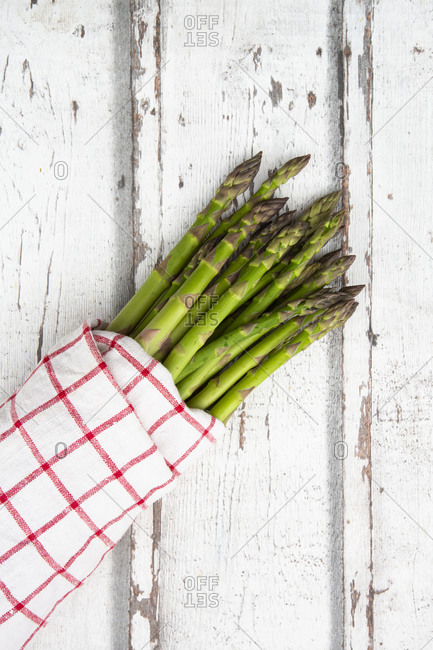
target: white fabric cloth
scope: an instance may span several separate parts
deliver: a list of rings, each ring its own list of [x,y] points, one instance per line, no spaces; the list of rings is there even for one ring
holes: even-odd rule
[[[224,425],[203,411],[187,408],[181,399],[169,372],[149,355],[132,339],[118,334],[97,330],[100,320],[85,324],[61,341],[43,359],[21,388],[0,407],[0,649],[14,650],[25,646],[47,619],[57,604],[88,577],[131,524],[132,519],[144,508],[170,490],[180,473],[224,432]]]

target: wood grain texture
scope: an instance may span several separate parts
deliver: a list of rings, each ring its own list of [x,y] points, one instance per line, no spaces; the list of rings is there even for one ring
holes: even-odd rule
[[[373,528],[372,507],[371,432],[372,354],[373,335],[371,325],[372,293],[372,274],[373,166],[371,146],[373,81],[372,56],[372,34],[373,14],[372,3],[367,1],[343,6],[343,32],[340,59],[342,114],[340,123],[343,147],[343,201],[348,211],[348,218],[344,243],[347,250],[357,253],[357,263],[351,273],[354,283],[365,283],[366,287],[359,299],[360,304],[355,318],[345,326],[342,369],[344,381],[343,441],[346,445],[347,458],[343,461],[344,471],[343,495],[344,499],[344,517],[343,521],[344,541],[344,628],[343,643],[345,648],[374,648],[374,620],[373,605],[374,597],[372,543]]]
[[[391,15],[381,3],[374,9],[374,72],[373,137],[374,257],[372,329],[374,334],[372,404],[373,528],[374,604],[375,638],[377,647],[387,646],[391,637],[395,649],[432,647],[430,556],[433,546],[432,488],[432,388],[433,369],[431,280],[433,276],[432,203],[432,187],[428,180],[432,174],[432,96],[433,72],[431,43],[432,7],[429,3],[416,3],[400,0]]]
[[[166,61],[162,61],[161,26],[161,10],[158,3],[141,0],[134,0],[130,5],[131,41],[131,81],[133,130],[132,147],[133,175],[133,223],[135,240],[132,273],[136,281],[136,289],[140,285],[166,250],[162,228],[164,228],[162,196],[163,177],[162,158],[162,118],[161,97]],[[160,541],[160,503],[157,503],[141,516],[131,531],[129,609],[129,634],[128,645],[129,649],[150,647],[158,641],[161,627],[159,617],[159,567],[161,550]],[[173,237],[179,237],[179,227]]]
[[[95,2],[87,8],[80,1],[18,0],[12,3],[2,2],[0,99],[2,212],[0,236],[3,308],[1,314],[3,335],[1,339],[2,373],[1,388],[5,398],[18,387],[41,357],[58,338],[92,315],[107,319],[127,296],[121,285],[129,271],[125,259],[131,258],[130,224],[128,220],[131,210],[130,110],[115,114],[122,102],[130,103],[129,16],[127,2]],[[59,606],[48,627],[35,638],[31,648],[89,648],[124,647],[128,632],[127,615],[128,551],[123,541],[97,571],[91,581]],[[68,175],[63,181],[55,177],[59,160],[68,164]]]
[[[235,413],[225,439],[180,481],[175,491],[143,514],[84,587],[64,602],[29,647],[145,650],[273,648],[277,650],[323,648],[352,650],[424,648],[432,644],[430,557],[433,543],[431,421],[433,228],[431,224],[432,129],[432,6],[411,0],[305,0],[276,0],[270,7],[261,2],[199,3],[193,0],[131,0],[85,3],[74,0],[3,0],[0,70],[0,158],[3,207],[0,224],[1,284],[4,297],[1,392],[12,393],[55,339],[91,315],[111,318],[183,233],[230,169],[262,148],[264,153],[259,181],[287,158],[311,152],[311,164],[279,193],[295,208],[341,185],[348,216],[341,245],[358,258],[345,283],[366,283],[357,313],[341,332],[333,333],[275,374]],[[56,178],[59,160],[68,164],[67,178]]]
[[[333,440],[341,412],[337,391],[327,389],[340,366],[337,338],[324,341],[265,384],[237,414],[222,445],[183,478],[176,491],[155,508],[153,515],[153,545],[148,540],[150,517],[143,517],[142,528],[134,530],[134,549],[131,570],[134,603],[130,647],[202,648],[204,643],[211,647],[246,648],[255,642],[260,646],[308,648],[326,638],[334,645],[342,635],[341,463],[333,457]],[[319,12],[312,1],[300,11],[295,2],[278,2],[272,16],[257,4],[253,13],[244,3],[235,3],[217,14],[218,46],[191,47],[187,44],[210,35],[208,23],[202,30],[185,28],[185,17],[194,25],[198,8],[193,3],[164,3],[158,15],[160,45],[148,57],[168,62],[161,75],[161,121],[160,150],[162,219],[160,233],[161,251],[165,254],[213,193],[219,180],[238,162],[263,148],[264,155],[262,176],[289,157],[312,151],[315,162],[284,189],[294,208],[336,187],[334,168],[340,158],[338,133],[332,129],[333,116],[338,114],[338,84],[331,9],[325,2]],[[218,578],[218,607],[190,607],[185,581]],[[143,20],[155,36],[156,18],[152,9]],[[144,161],[136,172],[141,180],[149,171]],[[197,604],[200,595],[195,589],[191,596]],[[303,41],[306,30],[310,34],[307,47]],[[279,24],[287,25],[284,34],[279,31]],[[160,209],[154,197],[154,213]],[[315,143],[311,133],[321,135]]]

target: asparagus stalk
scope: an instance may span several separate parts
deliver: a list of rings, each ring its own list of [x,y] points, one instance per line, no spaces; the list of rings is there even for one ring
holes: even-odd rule
[[[272,174],[267,179],[249,200],[228,219],[221,222],[220,224],[212,234],[212,237],[217,237],[225,233],[230,228],[237,224],[244,215],[255,205],[261,201],[271,198],[278,187],[285,183],[291,178],[297,175],[308,163],[310,159],[310,155],[307,155],[295,158],[288,161],[280,168]]]
[[[351,286],[348,286],[342,287],[339,291],[341,294],[346,295],[349,297],[354,298],[365,288],[365,285],[355,285]]]
[[[204,210],[198,214],[193,225],[172,250],[164,261],[157,265],[144,283],[123,309],[108,326],[108,330],[128,334],[169,285],[189,260],[205,237],[215,225],[220,217],[237,196],[245,192],[257,173],[260,165],[262,153],[260,152],[252,158],[238,165],[226,178]]]
[[[250,240],[249,245],[239,253],[228,267],[214,283],[209,289],[209,295],[219,295],[225,291],[229,285],[223,281],[239,270],[250,260],[252,256],[260,251],[265,249],[266,244],[276,237],[293,222],[295,211],[289,211],[277,216],[262,228],[257,234],[255,233]]]
[[[254,237],[254,241],[261,241],[265,242],[263,238],[269,234],[276,234],[276,231],[280,229],[290,221],[296,213],[296,211],[287,212],[271,220],[272,205],[275,205],[275,212],[278,212],[283,206],[287,200],[287,197],[279,199],[262,199],[262,202],[268,206],[270,217],[269,225],[261,229],[259,238]],[[197,252],[185,269],[176,280],[182,282],[186,280],[202,258],[206,256],[221,240],[224,235],[216,236],[212,235],[212,238],[207,240]],[[251,207],[251,211],[260,208],[260,203],[259,203]],[[224,224],[229,228],[228,222]],[[227,275],[233,272],[231,269]],[[238,223],[238,218],[235,223]]]
[[[254,233],[249,242],[248,246],[239,252],[228,267],[215,282],[210,289],[212,295],[219,295],[228,288],[229,285],[219,287],[218,283],[223,280],[232,275],[239,270],[250,260],[253,255],[263,249],[268,242],[279,234],[283,229],[292,223],[296,211],[289,211],[279,215],[275,219],[271,219],[264,227],[260,229],[258,233]]]
[[[191,407],[206,408],[220,397],[251,368],[278,345],[302,330],[306,325],[316,320],[328,310],[331,315],[330,305],[335,304],[341,301],[341,297],[334,292],[328,292],[328,296],[306,301],[293,309],[287,321],[272,331],[249,351],[247,349],[262,336],[264,332],[246,336],[243,340],[239,339],[236,344],[231,346],[228,351],[220,353],[216,360],[210,360],[177,384],[181,397],[185,400],[189,397],[209,379],[216,374],[241,352],[245,352],[244,357],[244,363],[236,363],[208,383],[190,402]],[[276,312],[280,314],[288,312]]]
[[[263,215],[263,217],[260,221],[258,231],[263,231],[263,223],[268,222],[268,225],[272,223],[272,219],[283,207],[287,200],[287,197],[276,199],[272,199],[264,200],[251,208],[250,212],[259,215]],[[214,236],[206,242],[202,248],[197,253],[186,268],[183,274],[182,281],[186,280],[202,258],[216,247],[221,240],[223,236]],[[239,221],[226,231],[229,232],[238,227]],[[244,215],[240,221],[241,223],[244,218]]]
[[[300,286],[326,265],[328,266],[338,259],[341,255],[341,249],[338,249],[320,257],[320,259],[312,262],[307,265],[303,270],[294,280],[290,285],[289,289],[291,293],[292,291]]]
[[[287,292],[287,296],[292,299],[298,299],[306,296],[330,283],[338,277],[346,273],[357,257],[354,255],[346,255],[348,256],[343,256],[330,263],[330,260],[314,273],[309,280],[305,282],[293,291]]]
[[[250,304],[233,318],[227,320],[217,332],[219,334],[255,319],[262,313],[281,295],[290,284],[305,268],[313,256],[334,236],[341,226],[345,215],[344,209],[336,213],[330,218],[326,215],[307,238],[298,253],[292,256],[288,264],[283,265],[284,272],[280,274],[275,273],[276,269],[268,273],[269,279],[263,276],[260,282],[250,289],[243,298],[239,306],[241,306],[250,299],[253,298]],[[265,287],[260,292],[261,286],[267,280]]]
[[[140,333],[136,339],[149,354],[154,355],[163,349],[163,344],[171,345],[168,338],[171,331],[188,311],[212,279],[216,276],[240,243],[247,238],[256,228],[257,224],[268,218],[268,212],[262,205],[244,216],[237,229],[233,228],[229,232],[209,255],[202,259],[195,270],[160,311]]]
[[[301,221],[307,222],[311,230],[318,226],[322,218],[324,213],[332,214],[341,195],[341,191],[337,191],[328,194],[314,201],[308,209],[299,217]]]
[[[271,200],[277,188],[300,171],[309,162],[309,156],[303,156],[289,161],[268,178],[247,202],[226,219],[221,217],[236,197],[247,189],[257,172],[261,157],[261,153],[238,166],[224,181],[209,204],[197,217],[193,225],[163,262],[157,265],[148,279],[110,325],[109,329],[133,335],[148,352],[164,363],[176,382],[182,396],[192,406],[207,408],[212,405],[212,414],[225,421],[248,393],[282,363],[346,320],[355,309],[354,298],[363,287],[344,287],[339,291],[322,289],[325,285],[346,271],[355,257],[341,256],[339,251],[328,254],[317,261],[314,256],[339,229],[344,217],[343,211],[332,215],[341,193],[333,192],[316,200],[293,221],[294,212],[272,218],[286,200]]]
[[[196,351],[203,345],[217,327],[231,312],[235,310],[245,294],[270,267],[282,256],[289,246],[293,246],[302,236],[305,230],[305,224],[295,223],[281,233],[268,244],[264,252],[255,256],[241,273],[238,281],[225,292],[218,300],[215,306],[200,318],[186,333],[176,346],[171,351],[164,364],[171,373],[175,381]]]
[[[170,297],[175,294],[190,276],[198,265],[192,263],[173,281],[171,285],[163,295],[161,299],[141,320],[131,334],[132,338],[136,338],[167,303]],[[245,223],[246,219],[253,219],[259,228],[268,220],[282,208],[287,199],[282,197],[281,199],[268,200],[254,206],[251,210],[243,219],[240,224]],[[198,259],[198,264],[205,257],[212,254],[215,247],[214,242],[217,246],[223,238],[219,237],[211,240],[204,245],[207,255]],[[240,225],[238,224],[229,230],[233,233]],[[218,239],[218,243],[213,241]],[[181,331],[183,336],[184,330]],[[231,272],[233,274],[234,268]]]
[[[241,350],[238,345],[240,343],[245,347],[249,346],[270,330],[289,319],[293,315],[293,311],[298,303],[298,300],[288,304],[287,310],[282,309],[265,314],[256,322],[235,329],[223,335],[216,340],[209,342],[197,351],[188,364],[180,374],[177,381],[179,385],[184,378],[203,368],[207,369],[214,364],[220,364],[221,360],[227,358],[227,363],[231,361],[238,353]],[[219,368],[226,364],[224,360],[223,364]]]
[[[341,257],[341,248],[334,251],[332,251],[320,257],[320,259],[309,263],[290,285],[287,291],[291,293],[322,269],[322,271],[326,265],[328,267],[334,262]],[[285,291],[282,296],[286,295]]]
[[[282,228],[282,216],[286,225],[291,222],[294,212],[288,212],[278,218],[275,224],[273,223],[263,229],[258,236],[254,236],[250,242],[249,246],[239,253],[219,279],[201,295],[193,306],[172,332],[170,336],[171,346],[174,346],[185,334],[187,329],[193,326],[200,316],[207,312],[218,299],[230,286],[236,282],[239,276],[239,272],[265,244],[271,240],[273,234],[275,237]]]
[[[335,259],[336,255],[334,253],[324,256],[322,263],[311,264],[313,271],[310,278],[306,279],[307,274],[304,275],[303,282],[298,285],[296,290],[292,291],[291,284],[296,271],[290,269],[278,277],[260,293],[255,296],[231,325],[231,327],[236,327],[256,319],[274,302],[283,294],[285,301],[299,299],[308,295],[322,288],[347,271],[355,259],[355,256],[345,256]],[[305,267],[304,272],[309,268]]]
[[[247,212],[260,202],[271,199],[277,188],[299,173],[308,163],[310,159],[310,155],[306,155],[288,161],[268,178],[251,198],[228,219],[221,222],[215,231],[211,232],[211,239],[204,243],[203,251],[199,250],[191,261],[186,270],[191,271],[208,251],[209,247],[213,247],[228,230],[237,224]]]
[[[211,238],[207,240],[190,261],[183,273],[183,281],[187,279],[187,278],[196,267],[201,259],[207,255],[221,240],[224,234],[216,235],[211,234]],[[271,218],[282,209],[287,200],[287,197],[277,199],[264,199],[260,202],[255,204],[250,210],[260,210],[261,206],[267,206],[266,208],[269,212],[270,227],[273,223]],[[227,231],[236,226],[240,222],[237,220],[230,228],[227,220],[226,227],[227,225]]]
[[[323,307],[329,307],[339,300],[337,292],[324,289],[303,300],[292,301],[281,304],[271,312],[262,315],[256,322],[241,326],[222,335],[215,340],[209,341],[199,349],[179,376],[178,382],[196,370],[213,363],[217,363],[228,355],[227,363],[231,361],[242,349],[236,345],[240,343],[245,348],[252,344],[279,324],[297,315],[310,313],[316,309]],[[344,293],[345,298],[351,295]],[[353,287],[347,287],[348,291]]]
[[[306,315],[318,309],[329,308],[337,303],[357,296],[365,285],[355,285],[340,288],[337,292],[333,289],[323,289],[303,299],[289,302],[283,301],[270,312],[262,315],[257,322],[244,325],[230,331],[213,341],[206,343],[194,356],[178,377],[178,386],[188,376],[198,371],[197,380],[202,376],[202,381],[211,377],[229,363],[241,352],[249,347],[259,339],[280,324],[298,315]],[[212,370],[215,364],[216,370]]]
[[[226,423],[236,409],[252,391],[288,360],[307,348],[315,341],[321,338],[327,333],[333,329],[340,326],[352,315],[356,308],[357,303],[350,303],[342,308],[342,313],[336,316],[334,320],[320,320],[308,326],[281,348],[271,353],[261,362],[245,374],[241,380],[213,405],[209,411],[212,415]]]
[[[327,220],[332,218],[343,212],[341,211],[333,215],[332,214],[337,201],[340,195],[340,192],[336,192],[317,199],[309,208],[309,209],[300,216],[298,220],[307,224],[307,229],[306,236],[298,244],[298,251],[304,248],[309,239],[320,226],[326,224]],[[283,270],[284,267],[284,263],[289,262],[293,256],[290,251],[283,259],[278,270]]]

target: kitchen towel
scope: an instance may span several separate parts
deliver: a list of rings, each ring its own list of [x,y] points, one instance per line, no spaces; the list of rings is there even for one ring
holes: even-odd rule
[[[202,410],[188,408],[181,399],[169,372],[129,337],[99,329],[101,321],[87,322],[58,343],[41,361],[20,389],[0,407],[0,649],[14,650],[25,646],[47,619],[57,604],[86,579],[125,532],[139,512],[171,489],[177,478],[201,453],[224,433],[224,425]]]

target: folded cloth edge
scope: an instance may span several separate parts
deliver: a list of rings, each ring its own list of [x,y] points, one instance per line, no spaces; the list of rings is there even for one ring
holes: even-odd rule
[[[188,466],[209,443],[213,443],[225,430],[224,425],[204,411],[189,409],[181,399],[170,373],[165,367],[147,354],[136,341],[126,336],[100,329],[101,321],[95,319],[85,323],[80,329],[65,337],[44,357],[22,386],[0,408],[0,443],[3,451],[8,449],[6,443],[14,441],[30,452],[40,465],[28,475],[33,477],[42,467],[54,484],[60,479],[52,472],[56,459],[47,461],[32,438],[31,419],[17,413],[17,406],[28,406],[33,385],[38,379],[38,374],[47,373],[52,388],[61,402],[68,400],[72,385],[64,386],[55,374],[61,367],[61,354],[73,353],[78,340],[87,346],[83,354],[89,351],[94,358],[95,366],[103,368],[104,377],[117,387],[123,407],[125,402],[130,406],[128,423],[137,418],[149,439],[148,448],[154,450],[151,458],[164,459],[164,471],[171,473],[169,484]],[[13,612],[0,610],[0,641],[7,639],[7,648],[24,647],[41,627],[58,604],[93,572],[106,554],[120,538],[138,513],[134,506],[145,507],[162,495],[163,488],[144,499],[125,505],[125,512],[132,510],[135,514],[118,529],[113,527],[112,544],[92,556],[91,569],[86,575],[70,576],[74,588],[63,594],[57,594],[47,610],[47,604],[20,594],[16,597],[7,586],[8,572],[12,575],[12,583],[17,577],[10,569],[11,550],[3,547],[0,552],[0,595]],[[17,534],[27,535],[26,539],[12,540],[9,544],[21,547],[25,544],[30,545],[40,556],[51,555],[37,548],[39,541],[32,527],[20,522],[21,516],[17,509],[26,511],[26,505],[19,493],[30,481],[24,464],[20,491],[4,484],[3,475],[0,471],[0,530],[8,524],[8,517],[18,523]],[[152,401],[168,402],[161,417],[155,422],[158,405],[152,403],[150,408],[140,401],[143,391],[149,391],[150,384],[157,399]],[[124,382],[124,368],[136,370],[136,376]],[[77,371],[69,356],[68,372],[72,378]],[[61,562],[53,561],[61,567],[54,576],[63,575],[64,569]],[[39,418],[44,413],[40,404],[34,411]],[[40,614],[32,611],[31,604],[41,609]],[[111,446],[110,450],[120,454],[120,447]],[[95,469],[99,471],[102,464],[98,457]],[[109,479],[96,477],[100,485]],[[38,594],[39,585],[32,585],[34,593]],[[175,432],[169,429],[175,424],[180,429]],[[68,488],[78,489],[73,480]],[[27,576],[32,573],[31,567],[26,567]],[[20,630],[10,628],[13,621]],[[114,441],[106,436],[109,447]],[[14,502],[12,506],[10,495],[13,491]],[[133,472],[135,467],[128,467],[127,472]],[[163,473],[160,465],[156,472]],[[4,476],[10,483],[11,476]],[[7,636],[2,636],[2,627]]]

